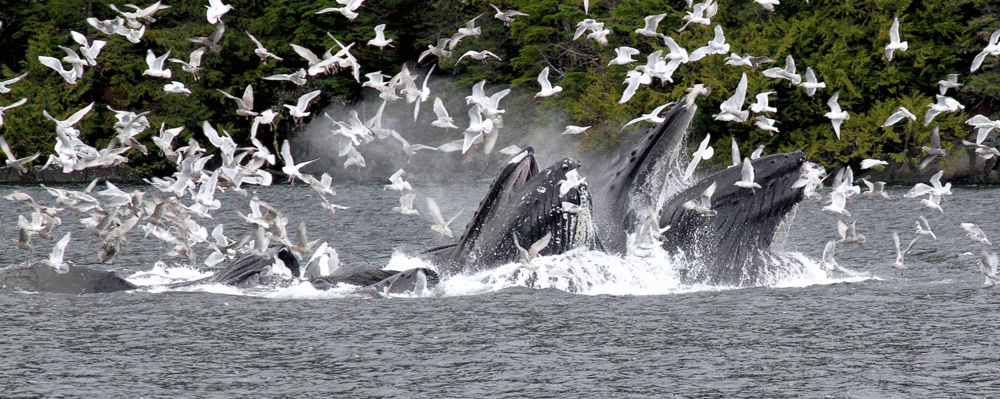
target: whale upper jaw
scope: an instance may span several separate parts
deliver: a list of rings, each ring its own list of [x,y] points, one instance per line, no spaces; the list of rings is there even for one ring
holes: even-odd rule
[[[753,161],[756,179],[762,188],[753,190],[734,186],[741,178],[740,168],[730,168],[704,180],[673,197],[665,204],[660,214],[659,225],[671,227],[664,235],[664,248],[671,252],[681,251],[698,257],[696,264],[683,275],[687,282],[716,285],[751,286],[768,284],[780,271],[766,261],[777,228],[785,219],[787,214],[804,198],[802,188],[791,188],[799,178],[805,157],[801,151],[765,156]],[[714,182],[718,187],[712,199],[712,208],[719,213],[715,216],[705,217],[692,210],[685,209],[682,205],[686,201],[700,197],[701,193]]]

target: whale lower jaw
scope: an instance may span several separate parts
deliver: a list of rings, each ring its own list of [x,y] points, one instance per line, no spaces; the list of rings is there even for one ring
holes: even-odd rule
[[[771,262],[770,247],[776,231],[787,215],[803,198],[802,190],[791,187],[800,175],[800,168],[805,159],[801,151],[777,154],[755,160],[756,180],[763,187],[753,190],[733,186],[734,182],[740,180],[740,168],[731,168],[717,174],[678,194],[665,205],[661,213],[660,226],[672,226],[664,235],[664,249],[674,253],[682,252],[698,259],[682,274],[684,282],[734,286],[756,286],[770,284],[782,271],[777,262]],[[716,183],[718,188],[712,199],[712,208],[719,214],[709,217],[703,216],[692,210],[685,209],[681,204],[689,199],[696,198],[712,183]]]

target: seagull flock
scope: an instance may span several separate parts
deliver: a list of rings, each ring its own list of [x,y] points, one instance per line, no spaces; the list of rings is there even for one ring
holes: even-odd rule
[[[125,234],[136,227],[173,247],[168,254],[197,264],[199,246],[212,252],[203,262],[210,267],[245,252],[263,254],[272,241],[284,245],[322,270],[335,271],[339,258],[331,245],[308,240],[303,222],[290,237],[285,216],[274,206],[251,196],[246,214],[236,211],[253,232],[235,241],[224,235],[224,225],[217,224],[210,235],[202,225],[223,207],[214,194],[229,190],[248,196],[243,185],[271,185],[273,176],[266,169],[280,167],[290,182],[303,181],[317,193],[320,205],[332,215],[347,208],[333,203],[332,177],[324,173],[318,178],[301,170],[316,160],[293,160],[290,141],[284,140],[277,155],[256,137],[260,127],[273,127],[285,111],[297,123],[315,114],[310,108],[322,92],[314,90],[277,109],[255,110],[252,83],[239,95],[218,89],[223,99],[235,102],[235,113],[250,120],[249,146],[239,146],[226,130],[202,120],[202,132],[213,148],[206,148],[193,138],[174,149],[174,140],[185,127],[168,128],[164,123],[152,140],[161,154],[177,168],[173,176],[147,179],[153,190],[125,192],[107,181],[101,191],[97,179],[82,191],[45,187],[57,205],[45,206],[20,191],[3,198],[30,208],[30,217],[18,216],[18,236],[10,244],[33,253],[32,236],[53,240],[64,210],[82,216],[80,221],[101,243],[98,254],[102,262],[113,263],[128,241]],[[328,34],[336,44],[318,54],[302,44],[288,44],[308,65],[294,73],[262,76],[260,80],[304,85],[311,77],[347,72],[363,87],[372,88],[383,102],[374,116],[362,120],[354,109],[342,121],[323,111],[338,156],[345,157],[344,167],[365,168],[365,160],[358,148],[375,140],[396,139],[409,156],[418,151],[469,152],[477,148],[492,153],[503,125],[502,100],[511,92],[510,88],[489,93],[483,80],[474,85],[466,99],[469,126],[459,127],[440,96],[434,96],[432,127],[460,133],[462,137],[436,146],[412,144],[382,119],[387,103],[401,101],[413,105],[414,122],[418,120],[420,105],[432,98],[429,83],[434,66],[421,79],[404,64],[394,76],[377,71],[361,74],[364,67],[351,51],[362,45],[384,50],[397,44],[384,24],[376,25],[370,40],[346,44]],[[625,72],[624,89],[618,103],[626,103],[644,86],[673,83],[672,75],[683,65],[721,56],[727,65],[756,72],[762,65],[778,62],[772,57],[733,53],[720,24],[714,24],[704,46],[688,51],[659,29],[666,14],[646,15],[635,33],[659,48],[644,57],[635,47],[616,47],[608,66],[637,66]],[[67,172],[125,163],[127,151],[150,151],[135,138],[152,127],[145,112],[115,111],[114,138],[106,148],[96,148],[84,142],[76,126],[93,110],[93,103],[60,119],[43,110],[44,117],[55,124],[57,140],[42,169],[55,168]],[[220,41],[226,33],[225,17],[234,7],[219,0],[209,0],[205,13],[207,22],[215,27],[208,36],[187,39],[202,46],[183,57],[171,58],[171,52],[147,51],[142,77],[164,81],[163,91],[171,94],[192,95],[184,83],[176,80],[174,65],[198,82],[205,51],[221,52]],[[827,242],[821,263],[830,273],[840,268],[834,259],[835,244],[864,244],[868,239],[857,231],[847,206],[856,197],[887,200],[883,182],[863,181],[869,190],[861,194],[850,167],[841,168],[833,180],[830,203],[821,209],[836,215],[839,240]],[[745,123],[754,113],[754,125],[772,135],[779,134],[778,108],[771,103],[772,89],[754,94],[755,102],[745,109],[749,75],[744,71],[738,84],[712,117],[722,122]],[[106,42],[72,30],[69,34],[78,48],[59,46],[65,57],[39,56],[37,61],[62,77],[67,85],[77,85],[87,68],[96,67]],[[86,19],[89,25],[106,36],[120,36],[132,44],[141,42],[156,13],[172,7],[158,1],[144,8],[129,4],[126,11],[110,6],[119,16],[110,20]],[[803,89],[809,98],[828,88],[811,65],[800,76],[792,55],[786,55],[784,64],[759,71],[763,77]],[[482,12],[447,37],[439,39],[420,54],[417,63],[451,58],[460,41],[471,42],[482,34]],[[954,72],[941,81],[935,103],[928,104],[923,124],[928,127],[939,114],[961,111],[965,106],[946,94],[963,86]],[[924,183],[917,184],[904,197],[924,197],[919,203],[942,214],[942,199],[951,194],[950,183],[942,184],[943,170]],[[999,150],[984,143],[1000,123],[978,114],[965,122],[976,131],[973,141],[962,141],[984,160],[1000,156]],[[996,283],[997,256],[983,231],[973,223],[961,223],[969,238],[982,246],[978,266],[990,284]],[[690,0],[678,32],[711,26],[720,4],[712,0],[695,4]],[[571,40],[585,39],[606,47],[609,35],[627,34],[591,17],[577,23]],[[416,196],[402,169],[397,170],[384,190],[400,191],[399,206],[391,210],[404,215],[421,215],[412,205]],[[750,161],[763,155],[764,145],[742,160],[734,136],[731,167],[740,167],[742,179],[734,184],[749,191],[760,187]],[[936,238],[924,216],[918,217],[914,238],[902,249],[898,233],[892,232],[897,257],[890,265],[901,271],[905,268],[904,257],[922,237]],[[820,197],[816,190],[827,176],[822,168],[807,162],[795,187],[802,187],[808,197]],[[564,89],[552,81],[564,72],[547,65],[537,76],[539,88],[534,98],[557,97]],[[446,220],[434,199],[426,197],[426,210],[440,239],[452,236],[450,225],[463,210]],[[894,18],[884,50],[886,63],[909,48],[900,32],[901,20]],[[833,134],[840,140],[840,126],[851,114],[839,105],[839,91],[826,101]],[[340,6],[318,9],[315,14],[336,13],[353,22],[365,0],[337,0]],[[713,157],[710,134],[699,145],[682,177],[690,183],[700,161]],[[0,144],[8,166],[24,173],[41,154],[18,158],[0,134]],[[712,218],[711,198],[717,188],[713,185],[683,207]],[[1000,57],[999,29],[975,58],[969,72],[979,69],[987,57]],[[491,4],[493,18],[508,28],[529,14]],[[63,254],[71,238],[68,233],[59,240],[46,263],[60,272],[67,269]],[[464,51],[455,61],[502,62],[501,57],[487,49]],[[251,32],[245,31],[262,63],[286,60],[267,49]],[[916,121],[917,116],[902,106],[882,124],[883,128]],[[928,159],[948,156],[935,127],[925,151]],[[668,102],[625,124],[622,128],[641,122],[660,123]],[[26,104],[27,97],[9,103],[0,96],[0,128],[6,111]],[[701,83],[688,89],[690,103],[712,91]],[[0,82],[0,95],[27,77],[25,73]],[[562,135],[579,135],[591,127],[567,125]],[[866,158],[860,169],[885,167],[886,161]],[[767,11],[781,5],[775,0],[754,0]],[[539,249],[522,250],[522,262],[527,265]],[[204,165],[218,156],[219,169],[207,170]],[[498,151],[504,154],[516,154],[520,149],[513,145]],[[584,13],[589,13],[589,0],[583,0]],[[279,260],[271,271],[281,274]]]

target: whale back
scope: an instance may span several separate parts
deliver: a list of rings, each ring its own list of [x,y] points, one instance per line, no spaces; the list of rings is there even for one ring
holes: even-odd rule
[[[133,289],[137,287],[110,271],[95,269],[83,266],[69,265],[67,273],[59,273],[53,268],[40,262],[25,266],[13,266],[0,270],[0,288],[15,290],[35,292],[45,292],[69,294],[83,294],[106,293]]]

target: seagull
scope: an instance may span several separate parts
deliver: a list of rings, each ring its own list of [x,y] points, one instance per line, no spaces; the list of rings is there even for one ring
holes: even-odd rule
[[[638,89],[641,83],[644,75],[640,72],[635,70],[631,70],[626,73],[626,79],[622,82],[628,85],[623,92],[622,97],[618,103],[623,104],[627,102],[635,93]]]
[[[293,182],[295,178],[306,181],[300,171],[301,168],[317,160],[316,159],[296,164],[293,159],[290,148],[290,144],[287,139],[283,141],[280,151],[280,156],[284,165],[282,168],[282,172],[288,176],[289,183]]]
[[[557,94],[564,89],[560,86],[553,86],[550,82],[548,77],[549,75],[549,67],[545,67],[539,75],[537,79],[541,87],[541,91],[535,94],[534,98],[543,97],[548,97],[553,96]]]
[[[189,38],[188,41],[200,44],[215,52],[221,52],[221,45],[218,44],[225,32],[227,26],[223,23],[219,23],[207,37],[197,37]]]
[[[184,60],[173,58],[169,58],[168,61],[181,64],[183,72],[191,73],[194,77],[195,81],[199,80],[198,70],[201,70],[201,59],[206,49],[205,47],[201,47],[191,52],[189,62],[185,62]]]
[[[468,114],[470,119],[470,123],[469,127],[465,129],[465,136],[462,150],[462,154],[466,153],[471,146],[476,143],[482,141],[484,135],[491,133],[494,127],[492,119],[486,118],[484,119],[480,111],[480,104],[476,103],[469,111]]]
[[[837,242],[835,241],[830,241],[825,245],[822,257],[822,263],[824,270],[830,273],[836,270],[839,266],[834,258],[835,247]]]
[[[753,189],[762,187],[759,184],[755,182],[754,169],[750,158],[746,157],[743,162],[741,174],[741,180],[734,183],[737,186],[743,188],[749,188]]]
[[[854,221],[849,225],[838,219],[837,224],[838,233],[841,238],[837,243],[845,244],[854,243],[862,244],[866,242],[866,237],[862,234],[857,234],[856,229],[856,221]]]
[[[797,85],[801,83],[801,75],[797,74],[793,57],[790,55],[786,57],[785,68],[775,67],[765,70],[761,73],[767,77],[779,79],[785,79],[789,80],[791,84]]]
[[[108,42],[101,40],[96,40],[91,44],[87,38],[82,34],[75,31],[71,31],[71,36],[75,42],[77,42],[80,46],[80,52],[87,61],[89,66],[97,66],[96,58],[104,46]],[[2,86],[1,82],[0,86]]]
[[[659,116],[659,114],[663,112],[663,110],[670,106],[674,104],[674,101],[669,103],[663,104],[657,107],[651,112],[643,115],[630,121],[623,126],[621,130],[630,125],[638,122],[643,121],[649,122],[655,124],[659,124],[664,122],[665,118]]]
[[[71,232],[69,232],[61,238],[54,246],[49,258],[43,262],[44,264],[54,268],[59,274],[66,274],[69,270],[69,266],[63,261],[66,247],[67,247],[71,237]]]
[[[23,98],[9,105],[5,106],[0,106],[0,127],[4,126],[4,116],[5,112],[11,109],[19,107],[23,105],[27,102],[27,98]]]
[[[400,169],[389,177],[391,184],[384,186],[383,191],[387,190],[404,191],[404,190],[411,191],[413,190],[409,182],[403,180],[402,177],[405,173],[404,169]]]
[[[901,272],[903,270],[907,269],[903,262],[904,254],[909,250],[909,246],[906,251],[902,251],[900,247],[900,240],[898,234],[894,231],[892,234],[894,248],[896,253],[895,261],[892,266]]]
[[[889,116],[885,122],[880,127],[885,127],[893,125],[904,119],[908,119],[912,121],[915,121],[917,117],[904,107],[900,106],[896,112]]]
[[[765,144],[761,144],[751,153],[750,158],[751,160],[755,160],[761,157],[765,148]]]
[[[725,60],[725,65],[740,66],[748,66],[755,70],[760,64],[777,62],[775,60],[768,57],[759,56],[751,56],[745,52],[742,57],[735,53],[731,53]]]
[[[635,33],[644,36],[654,38],[658,38],[663,37],[663,34],[657,32],[658,25],[667,14],[663,13],[661,14],[651,15],[644,17],[645,24],[643,28],[637,29],[636,28]]]
[[[297,104],[294,106],[287,104],[283,104],[284,107],[288,108],[290,113],[295,119],[297,124],[303,117],[311,115],[306,111],[313,100],[318,97],[321,91],[319,90],[314,91],[310,92],[303,95],[297,100]]]
[[[979,268],[979,272],[985,276],[986,280],[985,284],[994,285],[1000,282],[1000,278],[996,275],[997,271],[997,266],[1000,261],[1000,257],[995,253],[987,251],[984,248],[978,261],[977,261]]]
[[[175,81],[171,81],[171,83],[164,85],[164,91],[168,93],[177,94],[183,94],[189,96],[193,93],[185,86],[183,82]]]
[[[463,28],[459,28],[457,32],[451,38],[448,44],[449,50],[453,50],[464,37],[472,36],[477,37],[481,34],[481,29],[474,24],[476,20],[484,14],[480,14],[468,21]]]
[[[57,58],[46,56],[37,56],[40,63],[56,71],[68,84],[73,85],[77,84],[77,80],[82,74],[82,68],[78,69],[74,68],[68,69],[64,69],[61,61]]]
[[[777,108],[769,106],[769,95],[776,93],[773,91],[769,91],[760,93],[755,96],[756,102],[750,105],[749,110],[755,113],[772,113],[777,112]]]
[[[171,51],[168,51],[164,54],[158,57],[154,55],[153,51],[149,49],[146,56],[147,69],[143,71],[142,75],[147,75],[152,77],[169,78],[171,77],[171,73],[170,69],[165,69],[165,63]]]
[[[881,181],[871,182],[864,178],[861,178],[862,182],[868,187],[868,191],[864,192],[861,196],[867,197],[889,199],[888,194],[884,192],[884,188],[885,182]]]
[[[16,158],[4,137],[0,135],[0,148],[7,159],[5,160],[6,165],[14,168],[22,173],[26,173],[27,169],[23,165],[31,162],[38,158],[41,152],[36,152],[36,154],[20,159]]]
[[[930,185],[923,183],[918,183],[908,192],[903,196],[907,198],[912,198],[931,193],[937,196],[950,195],[952,194],[951,190],[951,183],[949,182],[943,185],[940,180],[943,176],[944,171],[942,169],[930,177],[929,181]]]
[[[416,194],[410,193],[402,194],[399,200],[401,205],[399,207],[395,207],[391,210],[404,215],[419,215],[419,212],[413,208],[413,201],[415,198]]]
[[[268,58],[272,58],[279,61],[283,61],[283,59],[272,53],[264,47],[262,43],[253,36],[249,31],[244,31],[254,43],[256,46],[254,52],[261,60],[261,62],[266,62]]]
[[[818,82],[814,72],[811,67],[807,67],[805,75],[805,81],[800,83],[799,86],[806,89],[807,96],[813,96],[817,89],[823,88],[827,87],[826,86],[825,82]]]
[[[823,115],[829,119],[830,119],[836,134],[838,141],[840,138],[840,127],[843,121],[850,119],[848,112],[842,110],[838,102],[839,96],[839,90],[828,100],[827,105],[830,107],[831,111]]]
[[[884,53],[887,61],[892,61],[893,55],[893,51],[898,50],[902,52],[907,50],[908,46],[906,41],[900,41],[899,30],[899,21],[897,16],[893,22],[889,30],[890,42],[884,49]]]
[[[488,4],[497,12],[494,17],[502,22],[506,26],[508,26],[515,21],[514,17],[521,16],[529,16],[529,14],[525,13],[515,10],[510,10],[502,11],[496,6],[492,4]]]
[[[209,0],[209,5],[206,6],[207,9],[206,16],[209,23],[214,25],[221,22],[222,16],[228,12],[233,9],[233,6],[228,4],[223,4],[221,0]]]
[[[479,51],[469,50],[460,57],[456,62],[457,63],[467,56],[473,59],[480,60],[485,64],[489,56],[496,58],[499,61],[503,61],[500,57],[493,53],[488,50]]]
[[[970,72],[975,72],[981,65],[987,55],[1000,56],[1000,28],[998,30],[992,33],[990,37],[987,45],[974,59],[971,67]]]
[[[977,144],[982,144],[986,139],[991,131],[995,129],[1000,129],[1000,120],[993,121],[981,114],[977,114],[966,121],[965,123],[978,129],[977,136],[975,142]]]
[[[375,46],[383,50],[385,46],[393,47],[390,43],[394,40],[390,39],[387,39],[384,34],[385,24],[379,24],[374,27],[375,34],[376,34],[375,38],[368,41],[366,45]]]
[[[929,155],[918,164],[919,170],[923,170],[936,156],[947,157],[950,153],[947,148],[942,148],[940,138],[938,125],[932,129],[929,139],[931,146],[921,146],[922,151]]]
[[[571,125],[567,125],[561,135],[576,135],[580,134],[584,132],[592,126],[585,126],[583,127]]]
[[[920,203],[930,208],[938,210],[941,213],[943,213],[943,209],[940,205],[940,196],[932,192],[930,192],[928,198],[920,200]]]
[[[721,113],[713,115],[714,120],[724,121],[745,122],[749,116],[749,111],[741,109],[745,100],[747,84],[747,75],[743,73],[740,81],[732,96],[730,97],[720,105]]]
[[[742,159],[740,155],[740,151],[734,136],[731,136],[731,155],[732,163],[729,167],[733,167],[740,166],[742,162]]]
[[[714,36],[713,40],[709,41],[707,46],[700,47],[692,52],[688,57],[688,61],[693,62],[701,59],[708,55],[723,54],[729,53],[730,45],[725,42],[725,37],[721,25],[716,25],[714,29]]]
[[[539,254],[539,252],[547,247],[551,239],[552,235],[551,231],[548,232],[541,238],[534,243],[530,245],[529,249],[524,249],[520,244],[517,238],[516,233],[512,232],[511,234],[515,245],[518,251],[521,264],[531,271],[536,271],[537,267],[530,266],[530,262]]]
[[[226,97],[235,101],[238,108],[236,112],[239,115],[251,117],[257,116],[259,114],[251,109],[254,107],[254,97],[252,84],[248,84],[244,91],[242,98],[234,96],[218,88],[217,91],[221,93]]]
[[[958,74],[948,74],[945,80],[938,80],[939,90],[941,95],[946,95],[948,90],[952,88],[956,89],[964,85],[958,82]]]
[[[452,128],[457,129],[458,127],[452,122],[454,122],[453,118],[449,116],[448,112],[443,103],[440,97],[435,97],[434,106],[434,111],[437,117],[437,119],[430,124],[433,126],[443,128]]]
[[[710,146],[709,147],[710,135],[709,133],[700,143],[696,151],[692,154],[692,158],[685,170],[683,177],[684,181],[691,178],[698,164],[702,160],[709,160],[714,154],[714,148]],[[752,179],[752,172],[751,170],[751,181]]]
[[[765,131],[768,131],[772,137],[775,133],[779,133],[779,129],[773,124],[778,123],[775,119],[768,118],[762,115],[758,115],[755,119],[756,119],[755,126]]]
[[[430,55],[434,55],[440,58],[447,58],[453,55],[451,51],[446,50],[451,39],[446,37],[445,39],[439,39],[437,45],[428,45],[428,49],[422,52],[418,58],[418,63],[422,61],[426,56]]]
[[[882,160],[876,159],[863,159],[859,168],[864,169],[869,169],[873,167],[882,167],[889,164],[887,162]]]
[[[345,17],[352,21],[359,15],[356,11],[362,4],[364,0],[339,0],[337,1],[345,7],[334,8],[334,7],[325,8],[318,11],[314,14],[323,14],[331,12],[336,12],[340,13]]]
[[[846,196],[842,193],[838,191],[834,191],[830,193],[831,199],[831,204],[825,206],[820,210],[824,211],[843,215],[849,217],[851,216],[849,211],[845,209],[846,203]]]
[[[707,0],[703,2],[691,5],[693,11],[685,11],[686,15],[682,19],[688,21],[677,31],[679,32],[683,31],[690,23],[694,23],[704,25],[709,25],[711,22],[711,18],[715,16],[718,10],[718,3],[713,0]]]
[[[936,95],[937,102],[935,103],[928,104],[929,109],[925,115],[925,127],[940,113],[945,112],[955,112],[961,109],[964,110],[965,106],[959,103],[958,101],[951,97],[946,96],[940,95]]]
[[[766,10],[770,12],[774,11],[776,5],[780,5],[780,1],[778,0],[754,0],[754,2],[760,5]]]
[[[920,236],[926,236],[930,237],[935,240],[937,239],[936,236],[930,228],[927,219],[922,215],[920,215],[915,223],[916,227],[915,235]]]
[[[0,81],[0,94],[4,94],[8,93],[12,90],[6,86],[19,82],[30,73],[26,72],[21,75],[4,81]]]
[[[681,205],[686,209],[693,210],[703,216],[715,216],[718,212],[712,209],[711,208],[711,197],[713,196],[716,189],[716,182],[713,182],[701,195],[699,201],[693,200],[687,201]]]
[[[610,61],[609,60],[608,66],[615,65],[626,65],[636,61],[632,57],[636,55],[640,54],[640,51],[634,48],[626,46],[622,46],[615,49],[616,57]]]
[[[261,78],[265,80],[276,81],[288,81],[293,83],[299,86],[305,85],[307,81],[306,79],[307,73],[306,69],[300,68],[298,71],[292,74],[276,74],[271,76],[263,77]]]
[[[983,244],[988,245],[992,245],[981,228],[973,223],[961,223],[960,226],[967,232],[967,236],[974,241]]]
[[[426,201],[428,209],[435,223],[431,228],[432,230],[441,234],[439,241],[446,236],[452,239],[453,235],[449,227],[449,226],[462,212],[461,210],[449,220],[445,221],[438,206],[433,198],[427,197]]]

